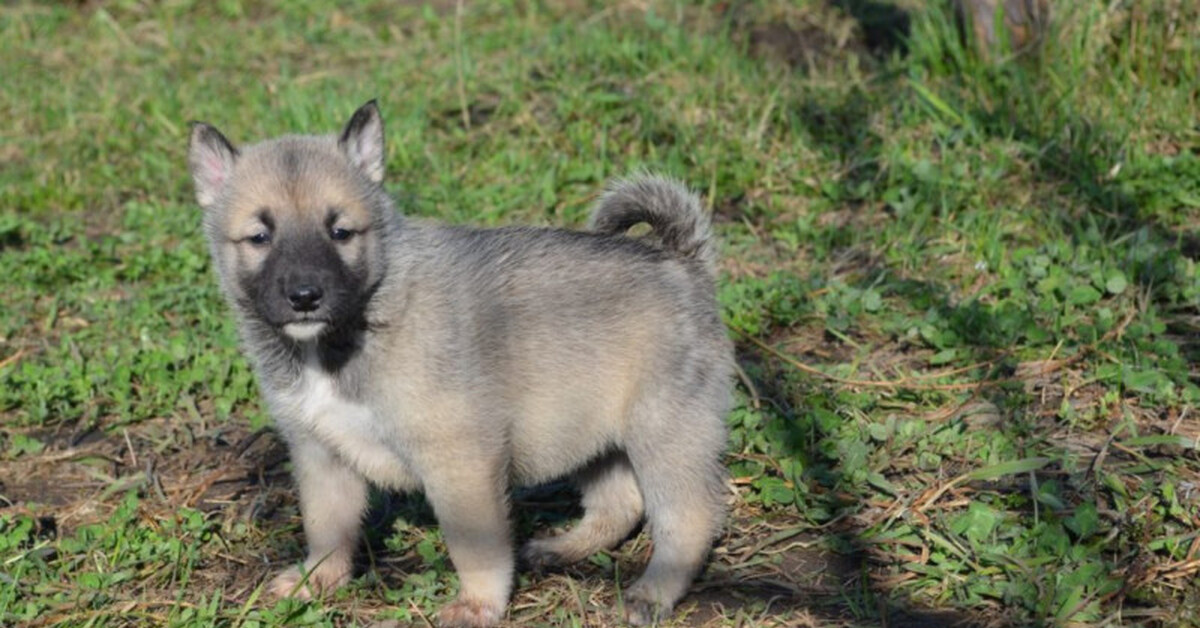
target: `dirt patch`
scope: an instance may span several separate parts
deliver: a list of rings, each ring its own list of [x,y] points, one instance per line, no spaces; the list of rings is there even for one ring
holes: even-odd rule
[[[804,24],[797,28],[782,22],[774,22],[750,27],[745,36],[749,55],[784,64],[788,67],[806,69],[818,67],[829,60],[837,59],[840,55],[861,52],[861,50],[854,50],[858,44],[857,40],[849,39],[840,43],[829,31],[810,24]]]
[[[109,433],[94,430],[79,435],[63,427],[55,430],[12,430],[10,434],[24,433],[45,443],[44,449],[35,455],[22,455],[13,460],[0,461],[0,477],[8,478],[0,488],[0,505],[54,519],[61,528],[103,521],[124,491],[137,490],[145,496],[144,505],[151,510],[158,508],[172,512],[181,506],[207,511],[235,507],[242,516],[258,519],[271,516],[279,496],[267,498],[291,485],[283,464],[287,451],[271,431],[251,432],[241,425],[224,424],[200,431],[185,421],[159,419]]]
[[[752,4],[738,3],[723,3],[717,6],[719,16],[732,26],[731,37],[744,47],[750,57],[802,72],[838,70],[853,58],[857,62],[881,58],[901,49],[910,29],[911,19],[906,11],[892,4],[859,0],[833,0],[825,3],[809,3],[803,6],[788,5],[764,10]]]

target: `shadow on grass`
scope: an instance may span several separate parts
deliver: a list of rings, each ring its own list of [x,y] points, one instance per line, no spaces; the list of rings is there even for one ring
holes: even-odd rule
[[[1118,262],[1140,289],[1148,302],[1158,306],[1175,333],[1172,339],[1188,361],[1200,362],[1200,343],[1193,340],[1200,331],[1200,309],[1192,299],[1177,293],[1181,283],[1176,275],[1180,258],[1200,261],[1200,230],[1183,216],[1170,225],[1159,217],[1169,216],[1200,197],[1200,157],[1186,151],[1172,157],[1154,154],[1132,144],[1126,134],[1095,122],[1060,105],[1056,108],[1045,96],[1022,84],[1006,97],[1007,104],[996,108],[974,107],[970,114],[987,136],[1015,140],[1030,148],[1034,177],[1083,208],[1072,212],[1057,208],[1047,214],[1079,246],[1107,249],[1116,254]],[[1005,86],[1020,84],[1003,68],[985,75],[999,84],[988,88],[1002,94]]]
[[[755,386],[759,399],[773,408],[766,420],[775,421],[784,429],[772,439],[787,455],[803,461],[806,503],[800,507],[826,511],[826,522],[821,528],[807,527],[801,544],[785,544],[776,568],[800,584],[799,591],[775,592],[785,607],[800,610],[815,620],[814,625],[873,625],[944,628],[955,627],[977,627],[997,628],[1019,625],[997,610],[984,610],[925,606],[901,593],[894,584],[896,572],[889,572],[891,561],[881,561],[881,555],[888,553],[871,532],[874,522],[864,512],[880,510],[865,503],[846,490],[853,484],[846,476],[850,471],[827,446],[837,438],[813,413],[813,406],[829,406],[830,393],[819,385],[801,383],[794,372],[751,344],[738,344],[738,357]],[[753,590],[755,579],[744,583],[728,583],[732,591]]]
[[[1034,179],[1077,201],[1079,212],[1048,208],[1046,218],[1059,224],[1076,246],[1121,248],[1118,261],[1150,301],[1158,301],[1168,313],[1174,307],[1195,313],[1195,304],[1172,305],[1165,291],[1179,255],[1195,260],[1200,250],[1200,239],[1194,230],[1172,226],[1156,219],[1171,201],[1163,190],[1193,189],[1200,178],[1200,162],[1185,155],[1183,169],[1143,160],[1133,180],[1114,176],[1113,166],[1123,162],[1128,144],[1100,126],[1080,117],[1059,115],[1052,130],[1043,130],[1021,125],[1022,116],[1041,116],[1040,112],[1020,109],[991,112],[978,108],[967,115],[986,137],[1019,142],[1029,148]],[[1015,379],[1019,366],[1006,350],[1027,341],[1019,334],[1040,324],[1030,310],[983,304],[973,299],[954,299],[951,288],[932,281],[909,280],[873,281],[886,278],[886,270],[869,260],[855,271],[864,286],[876,285],[920,311],[935,313],[971,361],[991,364],[980,377],[981,386],[967,397],[992,405],[997,417],[984,428],[1002,430],[1054,459],[1076,456],[1066,443],[1050,443],[1036,433],[1047,402],[1034,400],[1020,381],[1001,386],[1000,380]],[[803,461],[806,477],[831,521],[838,522],[825,537],[833,546],[842,548],[841,560],[864,573],[881,567],[879,546],[873,543],[874,522],[858,515],[871,507],[835,496],[851,471],[825,447],[836,435],[793,404],[827,393],[820,385],[794,379],[795,372],[752,342],[739,343],[739,358],[763,400],[774,406],[774,417],[787,432],[776,444],[787,455]],[[823,189],[852,213],[892,211],[878,201],[878,184],[888,176],[880,154],[882,139],[872,131],[871,120],[883,98],[849,90],[845,94],[811,94],[789,107],[814,146],[842,165],[839,178]],[[887,625],[1014,625],[1013,621],[976,605],[970,610],[932,611],[897,600],[902,588],[868,578],[852,579],[847,571],[845,596],[830,609],[817,602],[823,595],[814,588],[811,612],[835,620],[872,608]],[[1037,519],[1030,487],[1062,483],[1068,513],[1082,503],[1105,504],[1094,487],[1069,485],[1071,472],[1051,466],[1028,474],[1025,482],[989,481],[984,489],[1001,496],[1021,496],[1024,506],[1007,508],[1012,515]],[[1137,567],[1127,563],[1123,548],[1101,557],[1105,566],[1122,575],[1117,599],[1133,609],[1138,601],[1124,597],[1137,578]],[[823,232],[834,253],[858,239],[854,230],[870,220],[860,216]],[[1178,341],[1182,352],[1193,361],[1200,359],[1199,345]],[[906,88],[885,78],[872,88],[899,93]],[[940,470],[948,478],[967,471],[949,463]],[[876,3],[844,2],[846,12]],[[918,619],[908,624],[892,619],[907,614]],[[1041,529],[1027,533],[1040,539]],[[947,423],[961,420],[950,413]]]
[[[1039,129],[1021,123],[1021,118],[1038,114],[1020,108],[1041,109],[1037,98],[1031,104],[1019,103],[1007,110],[993,111],[978,108],[973,116],[990,136],[1011,138],[1038,150],[1034,173],[1042,181],[1057,186],[1064,194],[1077,198],[1088,210],[1088,217],[1100,227],[1104,238],[1111,241],[1131,232],[1146,228],[1152,241],[1163,249],[1177,250],[1191,259],[1200,258],[1200,232],[1163,225],[1152,217],[1153,210],[1170,210],[1172,190],[1195,187],[1200,175],[1200,160],[1182,154],[1174,164],[1156,163],[1151,156],[1142,156],[1142,164],[1128,164],[1129,141],[1081,116],[1073,114],[1059,114],[1053,128]],[[1062,222],[1065,230],[1077,236],[1080,216],[1059,212],[1054,217]],[[1138,277],[1149,285],[1154,283],[1155,277],[1148,275]]]

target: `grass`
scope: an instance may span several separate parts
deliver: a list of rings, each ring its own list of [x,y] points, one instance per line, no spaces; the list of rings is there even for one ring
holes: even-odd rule
[[[359,3],[128,2],[6,3],[0,17],[0,270],[6,294],[0,324],[0,624],[239,626],[424,623],[456,587],[435,523],[418,496],[375,495],[362,576],[323,604],[265,600],[260,587],[272,572],[302,556],[299,519],[283,449],[271,431],[209,269],[184,160],[187,120],[207,119],[239,142],[295,131],[332,131],[362,102],[378,96],[388,125],[389,186],[406,212],[453,222],[579,226],[605,178],[644,166],[678,175],[705,193],[724,248],[719,294],[743,370],[727,459],[736,496],[728,530],[673,625],[1200,625],[1200,476],[1197,359],[1200,355],[1200,103],[1200,11],[1181,0],[1140,3],[1057,3],[1052,29],[1038,52],[979,54],[959,40],[948,12],[935,3],[843,1],[679,3]],[[559,575],[523,574],[507,620],[511,625],[615,625],[618,586],[637,574],[648,552],[645,536]],[[553,487],[516,496],[520,535],[568,522],[570,494]]]

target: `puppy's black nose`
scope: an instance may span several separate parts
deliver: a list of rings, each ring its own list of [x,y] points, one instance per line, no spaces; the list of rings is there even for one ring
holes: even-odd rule
[[[301,285],[292,290],[288,295],[288,299],[293,309],[298,312],[309,312],[318,308],[323,292],[320,287],[312,285]]]

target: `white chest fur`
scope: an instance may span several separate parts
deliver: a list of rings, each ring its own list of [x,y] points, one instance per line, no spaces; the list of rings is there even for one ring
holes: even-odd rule
[[[293,386],[277,397],[279,409],[278,419],[287,424],[283,427],[303,438],[313,438],[327,447],[356,471],[374,483],[393,488],[405,488],[409,481],[408,468],[400,454],[396,434],[369,406],[347,398],[340,394],[333,378],[316,364],[316,360],[310,360]]]

